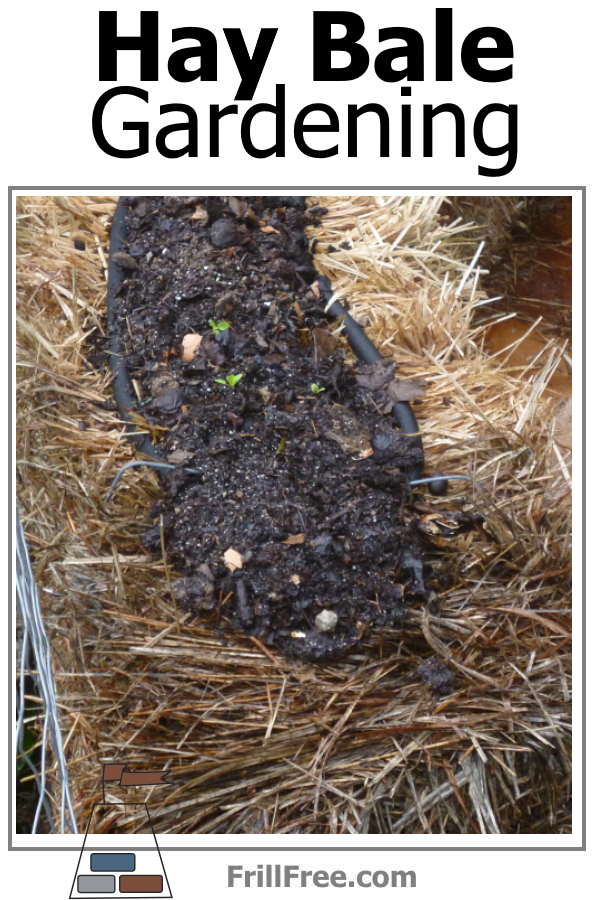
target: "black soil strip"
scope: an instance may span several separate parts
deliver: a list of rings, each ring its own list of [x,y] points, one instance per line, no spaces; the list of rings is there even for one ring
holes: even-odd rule
[[[177,601],[187,610],[229,622],[289,655],[322,661],[343,655],[374,626],[400,626],[410,604],[422,602],[429,594],[423,539],[409,506],[409,479],[421,462],[418,447],[398,429],[388,411],[399,384],[389,366],[360,367],[352,363],[330,331],[305,235],[305,226],[315,215],[305,211],[303,197],[143,198],[123,200],[122,246],[112,250],[120,279],[112,284],[111,341],[120,348],[137,402],[131,412],[150,427],[156,452],[178,467],[161,475],[165,495],[153,513],[162,518],[167,551],[183,577],[172,585]],[[149,549],[161,552],[158,524],[144,538]]]

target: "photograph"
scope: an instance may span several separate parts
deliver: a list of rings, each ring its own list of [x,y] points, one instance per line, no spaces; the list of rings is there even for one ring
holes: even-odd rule
[[[16,718],[13,829],[17,837],[118,836],[123,853],[82,854],[71,897],[114,892],[172,896],[157,841],[202,835],[281,836],[382,836],[516,837],[572,836],[571,578],[572,574],[572,283],[583,257],[575,189],[360,191],[342,189],[234,194],[131,187],[129,192],[19,190],[14,195],[16,371],[16,614],[13,625]],[[155,867],[135,875],[135,846],[148,847]]]

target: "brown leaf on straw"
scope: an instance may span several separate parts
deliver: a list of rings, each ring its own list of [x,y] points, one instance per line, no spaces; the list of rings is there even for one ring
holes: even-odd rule
[[[411,401],[419,398],[423,396],[425,392],[425,382],[418,379],[407,379],[395,378],[387,387],[388,396],[393,403],[404,401]]]
[[[355,379],[359,385],[374,393],[376,403],[381,407],[383,412],[388,413],[395,403],[414,400],[420,398],[425,392],[425,382],[419,379],[395,377],[395,364],[393,360],[387,359],[382,359],[372,364],[366,365],[361,365]]]
[[[394,376],[395,368],[395,364],[393,360],[387,359],[381,359],[374,363],[360,365],[359,369],[356,375],[356,381],[360,386],[372,391],[377,391],[387,386],[391,381]]]

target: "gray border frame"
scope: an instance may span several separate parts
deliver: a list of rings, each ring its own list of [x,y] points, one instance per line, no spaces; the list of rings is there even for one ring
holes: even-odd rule
[[[523,191],[538,193],[546,191],[567,191],[581,195],[582,337],[582,597],[581,662],[582,672],[581,707],[582,726],[581,779],[581,844],[577,846],[507,846],[477,847],[451,846],[437,847],[401,845],[393,846],[245,846],[167,847],[168,852],[303,852],[386,852],[489,852],[586,851],[586,797],[587,775],[586,736],[587,732],[586,711],[586,508],[586,349],[587,257],[586,249],[587,187],[583,185],[507,186],[500,187],[475,185],[453,186],[426,185],[392,186],[387,185],[315,186],[250,186],[246,185],[228,186],[211,185],[199,186],[137,186],[9,185],[7,190],[8,214],[8,332],[9,336],[8,371],[8,410],[12,428],[15,410],[12,401],[14,370],[14,348],[12,344],[13,310],[13,295],[12,286],[14,226],[12,212],[13,195],[29,191],[101,191],[107,193],[137,191],[220,191],[232,193],[238,190],[277,194],[287,191],[297,191],[309,194],[341,190],[370,192],[383,190],[392,192],[443,191],[449,194],[471,191],[497,195]],[[8,548],[10,564],[8,568],[8,706],[9,714],[8,733],[10,737],[8,759],[12,761],[12,731],[14,724],[13,681],[14,673],[12,600],[14,588],[12,572],[14,522],[11,507],[9,518]],[[14,787],[12,765],[8,777],[8,851],[74,851],[74,847],[18,847],[13,845],[13,827],[12,814]],[[15,488],[12,475],[13,449],[11,440],[8,457],[8,485],[11,504]]]

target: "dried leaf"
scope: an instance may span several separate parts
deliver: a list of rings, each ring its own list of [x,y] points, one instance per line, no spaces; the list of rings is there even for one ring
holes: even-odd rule
[[[338,339],[326,328],[313,328],[312,335],[317,359],[325,358],[331,356],[336,350],[338,346]]]
[[[374,363],[361,365],[356,375],[356,380],[359,385],[370,390],[375,391],[379,390],[385,387],[390,383],[394,376],[395,364],[393,360],[385,359],[381,359]]]
[[[382,359],[374,363],[361,366],[356,376],[356,381],[360,386],[372,391],[376,394],[376,402],[383,407],[383,412],[389,412],[395,403],[414,400],[422,396],[425,391],[425,383],[417,379],[402,379],[394,376],[395,364],[393,360],[387,359]]]
[[[387,387],[388,396],[392,403],[415,400],[424,395],[426,387],[425,382],[418,379],[405,379],[395,378]]]

